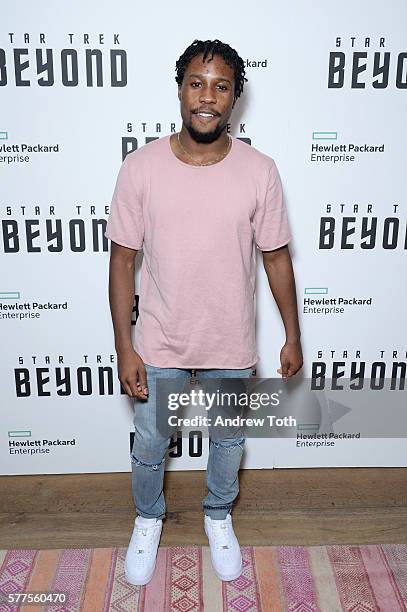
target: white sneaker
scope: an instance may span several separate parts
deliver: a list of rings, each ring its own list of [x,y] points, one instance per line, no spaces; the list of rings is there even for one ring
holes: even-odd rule
[[[209,541],[210,547],[212,564],[216,574],[222,581],[229,581],[237,579],[242,572],[243,565],[241,553],[238,541],[234,532],[230,512],[224,520],[211,519],[209,516],[205,515],[204,522],[205,531]]]
[[[125,561],[125,576],[127,581],[133,585],[145,585],[150,581],[154,573],[156,562],[157,552],[162,529],[162,520],[154,518],[150,519],[139,516],[135,518],[135,524],[132,536],[127,551]]]

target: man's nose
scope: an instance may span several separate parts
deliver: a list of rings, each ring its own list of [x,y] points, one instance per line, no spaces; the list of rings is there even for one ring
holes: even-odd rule
[[[210,87],[206,86],[201,89],[200,94],[200,102],[205,103],[216,103],[216,93],[214,89]]]

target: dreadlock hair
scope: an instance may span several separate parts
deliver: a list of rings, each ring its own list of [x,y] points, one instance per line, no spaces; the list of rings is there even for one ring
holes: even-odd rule
[[[207,59],[212,60],[214,55],[219,55],[227,65],[234,69],[235,88],[234,95],[235,100],[243,93],[244,82],[248,80],[245,77],[245,66],[243,60],[233,48],[217,39],[203,41],[195,39],[191,45],[185,50],[176,63],[176,75],[175,79],[179,86],[182,84],[186,69],[191,60],[198,55],[203,54],[203,62]]]

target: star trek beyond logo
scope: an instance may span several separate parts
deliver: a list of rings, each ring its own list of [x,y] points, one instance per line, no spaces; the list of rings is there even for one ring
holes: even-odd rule
[[[329,89],[340,89],[344,88],[357,89],[407,89],[407,52],[391,50],[386,37],[381,37],[376,36],[343,37],[339,36],[335,39],[334,48],[329,54],[327,83]]]
[[[108,240],[104,235],[107,223],[107,218],[110,209],[109,205],[78,204],[71,206],[71,213],[67,217],[66,207],[55,204],[15,204],[5,206],[2,211],[1,230],[2,234],[0,248],[5,254],[28,253],[59,253],[68,251],[73,253],[96,252],[109,252]]]
[[[311,381],[312,389],[325,389],[328,383],[332,390],[341,390],[341,380],[349,379],[353,389],[369,388],[373,390],[381,390],[385,388],[389,390],[404,390],[406,382],[407,356],[407,350],[398,348],[385,350],[379,349],[369,360],[362,349],[354,348],[350,349],[346,348],[324,348],[316,352],[316,358],[311,365]]]
[[[116,354],[92,354],[82,354],[75,360],[58,354],[19,356],[18,361],[13,373],[15,392],[17,398],[34,397],[40,397],[95,396],[110,396],[118,394],[125,394],[117,375]]]
[[[25,87],[37,86],[42,87],[51,87],[58,85],[71,88],[78,87],[125,87],[127,83],[127,52],[121,46],[120,34],[88,33],[67,33],[57,38],[55,34],[39,33],[35,35],[24,33],[11,32],[3,35],[3,45],[0,49],[0,86]]]
[[[319,224],[318,249],[323,250],[372,250],[376,249],[391,250],[407,250],[407,221],[401,210],[399,204],[392,204],[387,213],[376,212],[374,204],[360,204],[330,203],[325,205],[325,215],[320,217]]]
[[[175,122],[164,122],[152,120],[146,121],[127,122],[125,130],[127,135],[122,137],[122,162],[128,154],[136,150],[142,146],[163,136],[175,133],[182,127]],[[232,124],[227,124],[227,132],[250,145],[252,144],[252,140],[247,134],[247,128],[245,123]]]

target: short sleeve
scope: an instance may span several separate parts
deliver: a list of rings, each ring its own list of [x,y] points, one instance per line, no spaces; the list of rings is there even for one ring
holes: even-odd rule
[[[254,239],[258,248],[263,251],[270,251],[285,245],[291,240],[292,236],[288,220],[286,208],[283,199],[282,187],[281,180],[274,160],[270,170],[265,195],[257,204],[252,220],[254,231]]]
[[[106,237],[120,245],[128,247],[137,250],[141,249],[144,236],[144,225],[142,201],[142,187],[138,173],[134,172],[127,156],[122,164],[118,174],[105,233]]]

